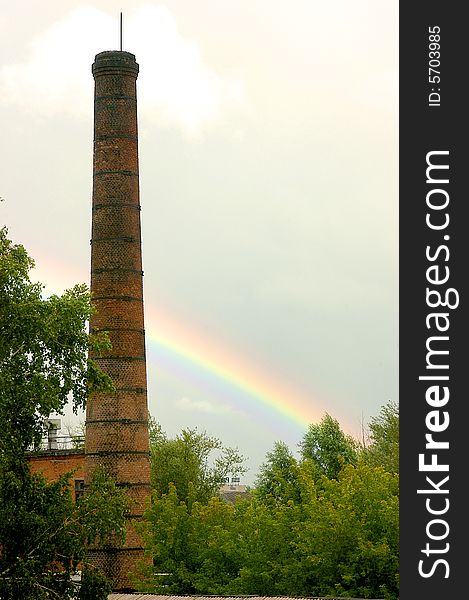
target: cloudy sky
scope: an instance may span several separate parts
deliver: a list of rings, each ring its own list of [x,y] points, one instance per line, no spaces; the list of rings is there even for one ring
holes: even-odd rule
[[[37,263],[32,277],[45,283],[47,293],[60,292],[78,282],[89,283],[93,96],[92,62],[96,53],[119,47],[119,11],[124,11],[124,49],[135,54],[140,67],[138,85],[143,252],[150,411],[171,435],[188,426],[216,435],[248,456],[248,483],[276,439],[283,439],[294,449],[308,425],[329,412],[353,436],[389,400],[398,400],[397,64],[398,60],[397,3],[390,0],[169,0],[165,2],[93,0],[88,2],[56,0],[6,2],[0,1],[0,110],[1,218],[14,242],[22,243]]]

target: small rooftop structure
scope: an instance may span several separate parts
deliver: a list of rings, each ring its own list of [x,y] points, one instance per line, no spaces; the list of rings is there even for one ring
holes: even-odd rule
[[[234,503],[238,497],[239,498],[244,499],[249,497],[249,491],[247,486],[238,484],[236,480],[236,482],[228,483],[220,487],[219,494],[222,499],[229,503]]]
[[[83,434],[78,434],[66,431],[62,426],[61,418],[49,418],[46,422],[47,430],[39,443],[35,448],[31,447],[29,451],[39,454],[47,455],[51,456],[59,454],[72,453],[84,453],[85,438]]]

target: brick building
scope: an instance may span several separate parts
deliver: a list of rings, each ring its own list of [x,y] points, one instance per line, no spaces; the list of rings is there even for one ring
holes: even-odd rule
[[[70,484],[75,502],[84,492],[84,458],[85,460],[84,448],[76,448],[70,447],[53,449],[45,448],[31,453],[28,457],[31,473],[42,473],[48,482],[56,481],[64,474],[71,472]]]

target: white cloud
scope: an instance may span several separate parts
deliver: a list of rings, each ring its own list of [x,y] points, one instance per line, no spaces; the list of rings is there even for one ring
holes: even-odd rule
[[[139,77],[140,105],[143,113],[157,122],[163,120],[169,123],[181,125],[187,132],[196,133],[202,125],[219,119],[224,111],[244,106],[244,91],[242,82],[221,77],[209,68],[203,61],[198,44],[181,36],[177,29],[177,25],[171,13],[165,6],[144,6],[136,15],[129,27],[129,47],[134,48],[142,71]]]
[[[178,32],[176,20],[165,6],[146,5],[136,10],[124,25],[124,49],[134,53],[141,68],[138,82],[140,114],[156,123],[177,127],[191,135],[197,134],[203,127],[222,118],[226,112],[245,106],[243,82],[226,78],[210,69],[204,62],[197,43],[186,39]],[[0,71],[1,102],[40,116],[63,114],[79,117],[91,115],[93,82],[91,74],[91,63],[96,53],[118,47],[118,20],[95,8],[82,6],[55,23],[31,42],[29,60],[23,63],[6,65]]]
[[[207,400],[193,400],[187,397],[183,397],[176,402],[176,406],[181,410],[189,412],[198,412],[212,414],[216,414],[231,413],[235,412],[232,407],[224,404],[213,404]]]
[[[89,62],[98,50],[96,41],[100,36],[107,45],[106,35],[112,26],[113,19],[95,8],[83,7],[71,13],[62,20],[55,23],[45,32],[31,41],[29,60],[25,63],[6,65],[0,71],[0,84],[3,90],[1,102],[16,106],[21,110],[42,116],[46,116],[63,113],[75,116],[90,114],[90,103],[92,99],[92,80]]]

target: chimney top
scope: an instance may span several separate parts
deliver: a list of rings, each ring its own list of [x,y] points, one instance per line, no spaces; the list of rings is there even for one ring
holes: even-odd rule
[[[95,61],[92,66],[92,73],[95,78],[102,75],[125,73],[132,75],[136,78],[138,75],[139,67],[134,54],[124,51],[115,50],[111,51],[105,51],[98,53],[95,57]]]

